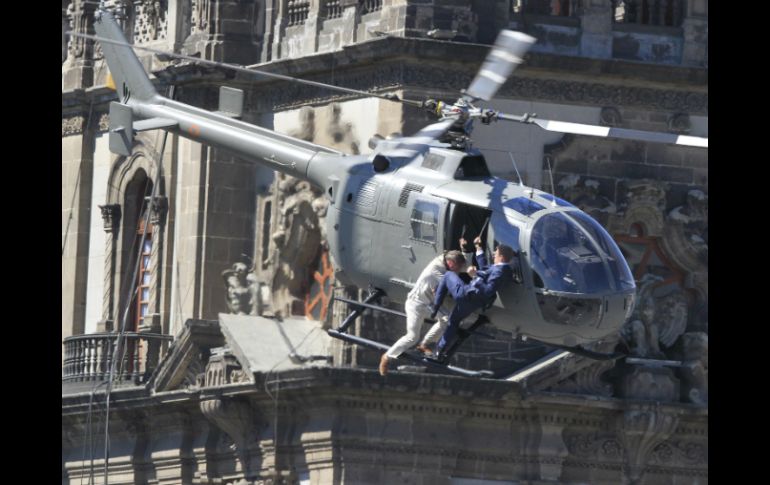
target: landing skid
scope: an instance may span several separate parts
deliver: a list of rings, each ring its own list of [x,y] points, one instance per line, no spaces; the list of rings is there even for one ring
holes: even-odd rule
[[[347,329],[364,309],[371,309],[402,317],[406,317],[405,313],[380,306],[372,303],[379,300],[384,294],[383,290],[376,289],[362,302],[341,298],[335,298],[335,300],[347,303],[352,306],[353,310],[338,328],[326,330],[329,336],[367,348],[383,352],[387,351],[390,346],[358,336],[348,334]],[[445,371],[466,377],[482,377],[491,378],[495,376],[493,372],[486,370],[475,371],[450,365],[446,363],[464,341],[472,335],[482,335],[489,338],[493,336],[474,331],[477,326],[475,322],[468,330],[459,329],[458,338],[449,350],[446,357],[441,361],[431,357],[427,357],[418,352],[408,351],[401,354],[398,358],[426,367],[437,370]],[[426,319],[430,323],[436,322]]]

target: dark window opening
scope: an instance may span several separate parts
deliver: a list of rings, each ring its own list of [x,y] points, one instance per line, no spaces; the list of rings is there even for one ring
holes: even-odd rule
[[[489,170],[484,157],[480,155],[476,155],[474,156],[467,156],[463,158],[455,174],[455,179],[482,178],[492,176]]]
[[[270,236],[271,232],[270,228],[272,213],[272,201],[268,200],[263,206],[261,250],[262,268],[266,269],[268,265],[270,257],[269,246],[271,238]]]

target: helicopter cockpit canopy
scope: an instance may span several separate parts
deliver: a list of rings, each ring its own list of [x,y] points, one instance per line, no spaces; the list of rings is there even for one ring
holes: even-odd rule
[[[607,232],[594,220],[580,211],[553,212],[543,215],[533,226],[530,243],[531,255],[530,260],[536,287],[558,292],[588,294],[617,293],[635,289],[634,281],[619,249]]]

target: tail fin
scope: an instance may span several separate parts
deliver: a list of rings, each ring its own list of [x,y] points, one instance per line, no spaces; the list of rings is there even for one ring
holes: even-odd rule
[[[131,48],[126,45],[119,45],[102,41],[102,49],[112,77],[115,88],[122,103],[126,105],[130,100],[145,101],[151,101],[158,94],[140,62]],[[117,42],[128,44],[119,25],[110,11],[100,10],[96,16],[94,28],[98,36]]]

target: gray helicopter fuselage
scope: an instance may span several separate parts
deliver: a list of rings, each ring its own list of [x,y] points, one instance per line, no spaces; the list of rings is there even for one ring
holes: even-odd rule
[[[379,173],[374,170],[372,160],[375,155],[347,157],[348,171],[329,173],[327,184],[321,179],[311,180],[323,188],[331,201],[327,217],[327,234],[333,259],[340,269],[340,280],[365,288],[370,285],[384,290],[392,301],[402,302],[426,265],[445,250],[458,248],[459,234],[471,241],[483,227],[485,216],[492,220],[485,238],[489,245],[494,241],[512,246],[518,253],[521,281],[504,285],[492,307],[486,312],[494,325],[516,335],[524,335],[548,342],[564,345],[589,343],[615,333],[624,322],[633,304],[634,282],[596,287],[589,293],[554,292],[541,283],[539,288],[532,268],[531,251],[533,229],[542,218],[550,214],[563,213],[585,215],[575,207],[538,190],[490,176],[479,150],[460,151],[432,145],[425,153],[403,157],[389,156],[391,166]],[[555,308],[544,314],[549,299],[577,302],[578,311],[592,313],[578,318],[561,318]],[[595,237],[610,238],[606,233]],[[389,154],[387,148],[378,153]],[[625,265],[625,261],[615,261],[619,265]]]

